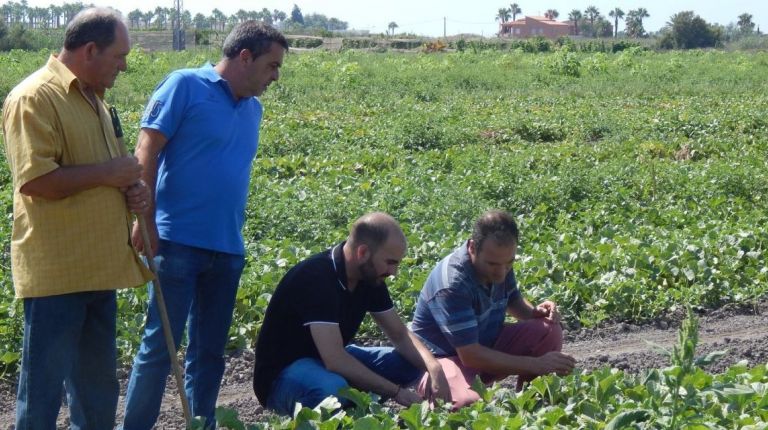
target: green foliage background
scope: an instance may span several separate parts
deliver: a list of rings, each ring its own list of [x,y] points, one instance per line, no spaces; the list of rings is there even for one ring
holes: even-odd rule
[[[280,80],[262,98],[265,108],[261,143],[254,170],[245,231],[248,265],[242,278],[230,343],[232,348],[248,347],[256,337],[269,296],[284,272],[296,262],[343,239],[351,220],[370,210],[388,211],[401,222],[409,240],[408,255],[390,288],[402,316],[409,319],[420,287],[434,264],[468,236],[473,219],[485,209],[500,208],[515,213],[521,225],[522,235],[516,269],[523,292],[534,302],[549,297],[560,303],[570,326],[594,325],[606,320],[646,320],[684,304],[712,307],[728,302],[752,302],[766,293],[766,284],[768,103],[768,53],[681,52],[655,53],[632,47],[616,54],[574,52],[565,47],[548,54],[472,51],[443,54],[300,53],[287,56]],[[146,54],[136,49],[129,58],[129,68],[107,97],[120,110],[128,142],[135,142],[141,112],[155,84],[169,71],[218,59],[214,51]],[[17,361],[21,333],[21,306],[13,297],[8,256],[12,207],[7,166],[2,162],[3,248],[0,299],[0,359],[12,370]],[[140,339],[147,291],[141,288],[120,292],[119,342],[122,359],[130,359]],[[1,55],[0,97],[44,62],[49,53],[12,51]],[[375,335],[368,325],[362,335]]]

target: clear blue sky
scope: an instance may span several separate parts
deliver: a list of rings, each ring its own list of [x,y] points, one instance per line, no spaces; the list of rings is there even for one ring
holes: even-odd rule
[[[278,9],[289,13],[296,3],[304,14],[319,13],[348,22],[351,28],[368,30],[375,33],[385,32],[389,22],[394,21],[399,25],[398,32],[403,31],[429,36],[443,36],[443,21],[445,17],[447,34],[474,33],[489,36],[498,31],[498,22],[494,20],[499,8],[508,7],[510,2],[491,0],[375,0],[262,0],[258,1],[230,0],[219,2],[207,0],[184,0],[184,8],[195,14],[200,12],[207,16],[215,6],[228,15],[240,10]],[[692,10],[710,23],[725,24],[737,21],[738,15],[745,12],[753,15],[753,20],[763,32],[768,32],[768,0],[732,0],[728,1],[700,0],[640,0],[636,1],[602,0],[569,1],[561,0],[537,1],[517,0],[524,15],[542,15],[548,9],[556,9],[560,14],[559,19],[567,19],[568,12],[574,9],[583,10],[593,4],[604,15],[617,6],[625,12],[640,7],[646,8],[651,16],[643,22],[647,31],[656,31],[663,26],[673,14],[685,10]],[[95,4],[114,7],[126,14],[137,7],[142,10],[153,9],[157,6],[173,7],[173,0],[144,0],[140,2],[133,0],[81,0],[85,3],[91,1]],[[62,3],[62,0],[29,0],[30,6],[45,6]],[[624,26],[620,20],[618,29],[623,30]]]

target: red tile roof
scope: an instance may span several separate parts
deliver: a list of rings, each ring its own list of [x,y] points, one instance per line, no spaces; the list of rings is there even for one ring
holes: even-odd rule
[[[561,22],[557,21],[541,16],[526,16],[523,18],[521,18],[515,21],[508,22],[500,24],[504,27],[512,27],[525,26],[528,19],[534,20],[548,26],[563,27],[561,26],[569,27],[573,24],[569,22]]]

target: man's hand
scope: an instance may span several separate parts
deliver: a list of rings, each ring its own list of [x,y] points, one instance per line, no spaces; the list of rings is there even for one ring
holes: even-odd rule
[[[158,249],[159,240],[159,236],[154,219],[150,216],[138,215],[140,216],[144,216],[145,224],[150,242],[150,248],[147,248],[145,244],[139,227],[139,223],[135,222],[133,226],[131,238],[132,243],[137,252],[142,253],[149,258],[155,256]]]
[[[420,403],[423,399],[415,392],[405,388],[399,387],[398,391],[393,398],[397,403],[405,407],[407,407],[415,403]]]
[[[427,400],[432,401],[439,398],[448,403],[452,402],[452,398],[449,384],[443,370],[441,365],[436,362],[434,366],[430,366],[428,370],[429,375],[426,387],[426,396]]]
[[[127,188],[133,186],[141,179],[142,167],[134,156],[125,156],[112,159],[102,165],[106,171],[105,180],[106,185],[112,186],[118,188]]]
[[[560,376],[565,376],[571,373],[577,361],[572,356],[556,351],[551,351],[541,356],[536,359],[538,366],[535,373],[538,375],[542,375],[554,373]]]
[[[121,188],[121,191],[125,194],[127,207],[133,213],[139,215],[145,215],[151,207],[151,197],[149,189],[143,181],[140,180],[131,186],[126,188]]]
[[[554,323],[559,324],[561,320],[561,316],[557,310],[557,307],[555,303],[551,301],[544,301],[544,302],[533,308],[532,315],[533,318],[546,318]]]

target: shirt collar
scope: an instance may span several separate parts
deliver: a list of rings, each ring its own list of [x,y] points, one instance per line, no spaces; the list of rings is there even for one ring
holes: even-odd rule
[[[346,266],[343,249],[346,241],[344,241],[334,246],[330,251],[330,255],[333,269],[334,269],[338,284],[344,291],[348,291],[346,286],[348,281],[347,279]]]
[[[205,78],[211,82],[226,81],[214,68],[214,65],[209,62],[202,66],[203,73]]]
[[[216,83],[221,87],[232,100],[233,103],[238,104],[248,99],[247,97],[245,98],[237,99],[232,92],[229,82],[215,70],[215,66],[211,63],[206,63],[202,68],[203,72],[203,76],[211,82]]]
[[[461,257],[461,261],[462,261],[466,271],[471,274],[472,279],[474,280],[476,285],[480,288],[485,291],[490,291],[496,283],[489,286],[486,285],[481,282],[478,274],[471,260],[468,249],[468,240],[460,247]]]
[[[56,54],[52,54],[49,58],[46,66],[61,86],[69,93],[73,90],[80,91],[80,82],[76,75],[65,65],[58,59]],[[103,98],[103,92],[95,94],[100,98]]]

